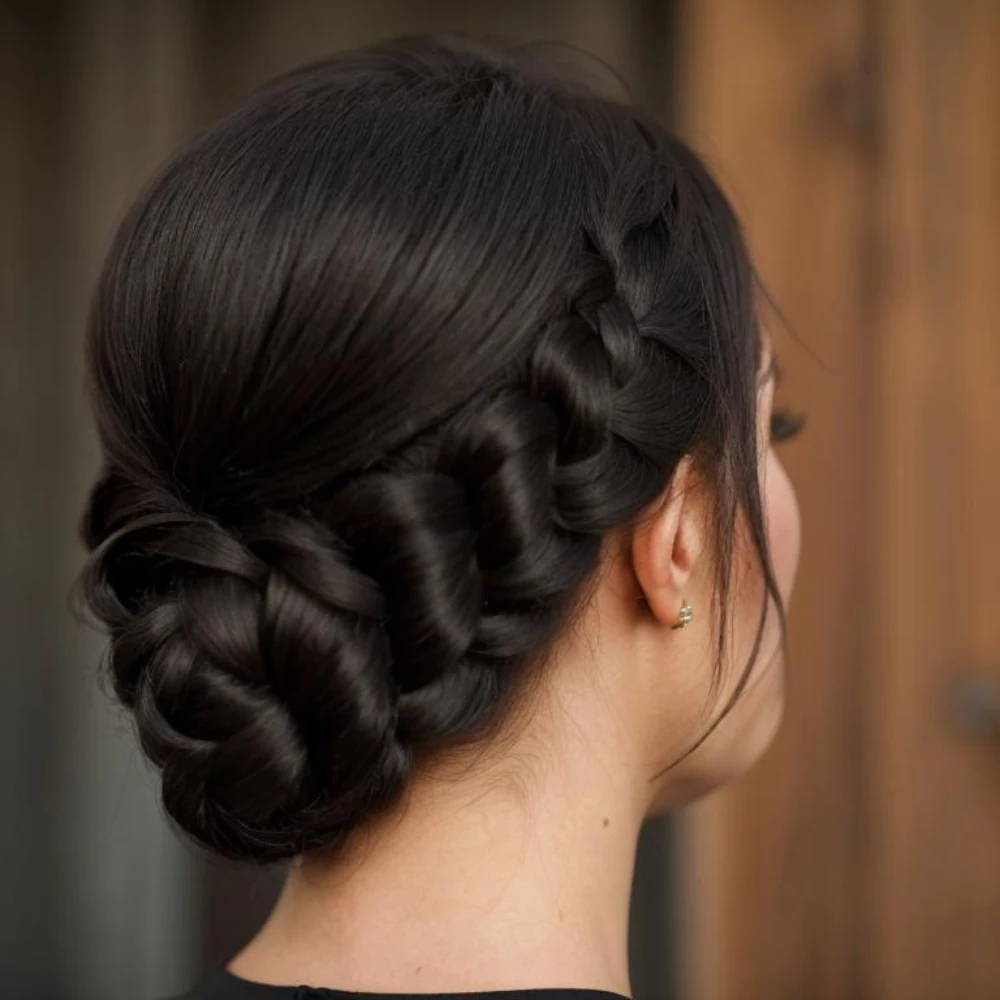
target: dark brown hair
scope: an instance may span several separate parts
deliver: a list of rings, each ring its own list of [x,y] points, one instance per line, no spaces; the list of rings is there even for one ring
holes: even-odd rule
[[[124,219],[99,280],[89,335],[88,365],[104,463],[83,523],[91,555],[81,583],[89,605],[111,633],[109,667],[117,695],[133,714],[144,751],[161,769],[165,809],[191,835],[226,856],[267,861],[332,843],[400,796],[416,756],[479,737],[502,716],[528,667],[559,631],[595,568],[605,533],[630,522],[662,494],[683,455],[704,455],[717,498],[717,551],[728,553],[742,511],[770,594],[776,598],[763,529],[756,441],[758,338],[751,269],[735,218],[716,184],[689,149],[640,112],[549,78],[524,58],[463,41],[417,38],[348,53],[284,76],[198,136],[167,165]],[[725,607],[730,559],[718,558],[718,600]]]

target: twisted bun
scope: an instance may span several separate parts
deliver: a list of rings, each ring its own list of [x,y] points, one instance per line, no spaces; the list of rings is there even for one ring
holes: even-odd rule
[[[91,554],[81,582],[88,604],[110,633],[109,667],[117,696],[133,715],[143,750],[162,773],[164,807],[182,828],[223,855],[266,862],[332,843],[399,798],[417,755],[488,733],[583,595],[608,529],[628,522],[663,490],[679,458],[707,439],[719,455],[736,447],[713,415],[741,401],[737,381],[754,365],[756,330],[738,282],[727,325],[711,312],[695,270],[713,255],[718,267],[742,267],[738,233],[714,186],[690,154],[626,110],[563,90],[503,56],[452,43],[417,40],[332,61],[283,78],[198,138],[157,179],[123,223],[99,284],[90,333],[89,364],[106,469],[92,491],[82,529]],[[731,378],[716,377],[722,347],[739,361]],[[561,164],[550,153],[559,139],[571,140]]]

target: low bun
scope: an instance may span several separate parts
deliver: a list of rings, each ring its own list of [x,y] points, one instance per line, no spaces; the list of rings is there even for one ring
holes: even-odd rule
[[[111,635],[109,666],[117,695],[133,714],[142,749],[162,771],[164,803],[172,818],[216,851],[231,857],[271,861],[332,840],[362,814],[395,796],[408,774],[409,756],[395,736],[396,711],[387,643],[380,624],[385,602],[377,586],[346,563],[328,531],[311,522],[281,516],[242,531],[239,540],[211,519],[191,513],[166,512],[142,515],[106,538],[93,552],[84,577],[85,594]]]
[[[720,193],[694,158],[638,113],[558,85],[518,58],[448,40],[416,39],[339,57],[282,77],[193,141],[156,178],[123,221],[101,274],[88,333],[88,370],[105,468],[83,517],[82,536],[91,553],[81,581],[85,601],[110,635],[108,670],[148,757],[161,771],[165,810],[197,840],[227,857],[268,862],[334,843],[400,799],[416,760],[439,749],[487,737],[583,602],[609,530],[628,523],[663,493],[680,458],[700,448],[716,457],[718,487],[758,514],[754,419],[757,339],[740,233]],[[732,271],[715,301],[704,276]]]

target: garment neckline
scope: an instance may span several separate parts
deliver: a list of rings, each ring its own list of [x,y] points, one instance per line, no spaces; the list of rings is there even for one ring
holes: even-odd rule
[[[499,990],[415,993],[354,991],[328,987],[319,987],[302,984],[277,985],[260,983],[243,978],[223,968],[217,973],[221,979],[253,996],[254,1000],[279,1000],[291,990],[296,1000],[425,1000],[477,1000],[484,997],[493,1000],[510,1000],[524,996],[536,1000],[553,1000],[567,993],[573,994],[579,1000],[631,1000],[628,996],[603,990],[583,987],[531,987]]]

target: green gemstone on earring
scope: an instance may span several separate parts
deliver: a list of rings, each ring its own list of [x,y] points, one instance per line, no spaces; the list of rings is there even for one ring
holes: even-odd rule
[[[693,619],[693,608],[684,600],[679,611],[679,619],[677,624],[672,627],[675,630],[685,628]]]

